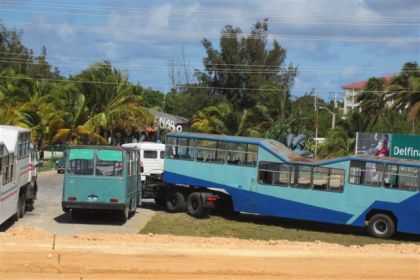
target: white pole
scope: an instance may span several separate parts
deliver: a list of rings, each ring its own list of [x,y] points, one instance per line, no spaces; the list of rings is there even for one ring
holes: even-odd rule
[[[317,157],[318,143],[318,111],[317,96],[317,92],[315,88],[314,93],[314,99],[315,97],[314,103],[316,116],[315,133],[315,158]]]

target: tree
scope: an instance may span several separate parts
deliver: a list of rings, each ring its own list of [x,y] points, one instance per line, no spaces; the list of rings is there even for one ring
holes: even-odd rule
[[[250,109],[238,110],[235,106],[230,103],[223,103],[216,106],[211,106],[204,109],[195,116],[192,122],[192,128],[205,133],[213,133],[226,135],[247,136],[253,136],[255,137],[260,136],[260,129],[265,123],[261,119],[261,111],[257,109]]]
[[[363,90],[358,94],[357,100],[360,104],[361,111],[369,118],[372,118],[372,122],[371,127],[375,126],[375,125],[380,117],[383,120],[387,126],[389,133],[393,130],[389,120],[391,112],[389,111],[387,102],[384,91],[385,87],[385,83],[384,79],[370,78],[367,83]]]
[[[11,69],[17,73],[26,75],[32,78],[62,79],[57,68],[52,69],[52,67],[46,60],[47,51],[45,47],[42,47],[41,52],[39,56],[34,56],[33,50],[23,46],[22,39],[23,32],[12,29],[8,29],[5,25],[0,22],[0,71],[7,69]]]
[[[256,105],[258,100],[257,92],[261,86],[269,84],[282,88],[284,92],[287,92],[292,84],[297,70],[291,65],[285,68],[284,63],[286,56],[286,50],[282,48],[276,40],[273,41],[271,50],[267,50],[268,32],[268,19],[263,21],[259,21],[253,26],[249,36],[244,36],[240,28],[228,25],[222,30],[220,40],[220,50],[214,49],[211,42],[207,39],[202,40],[202,44],[206,51],[206,56],[203,60],[205,71],[196,71],[196,77],[201,85],[211,88],[210,92],[214,95],[219,96],[223,96],[226,100],[239,108],[250,108]]]
[[[393,102],[392,109],[403,111],[408,110],[409,114],[409,118],[412,120],[416,120],[420,119],[420,68],[416,62],[408,62],[403,66],[402,71],[391,80],[390,84],[387,88],[387,100]]]
[[[348,133],[345,129],[341,127],[337,127],[336,129],[330,131],[325,138],[325,142],[319,147],[319,151],[318,156],[322,158],[332,158],[341,156],[345,156],[353,153],[355,141],[354,138],[350,137]]]
[[[105,138],[109,137],[114,138],[116,132],[126,135],[132,135],[133,129],[141,127],[151,123],[154,121],[148,110],[143,107],[143,99],[142,95],[138,93],[138,87],[131,85],[128,81],[128,74],[123,73],[116,68],[108,61],[102,61],[94,64],[72,79],[77,82],[77,89],[85,98],[85,105],[89,110],[83,127],[90,127],[97,133],[101,134]]]

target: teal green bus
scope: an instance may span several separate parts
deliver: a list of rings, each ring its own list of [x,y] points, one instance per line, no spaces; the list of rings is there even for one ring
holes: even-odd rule
[[[135,213],[137,207],[141,202],[140,152],[133,148],[112,147],[100,146],[70,146],[66,153],[66,165],[64,179],[62,202],[63,212],[70,212],[74,218],[79,218],[81,214],[87,210],[113,210],[124,223],[130,215]]]

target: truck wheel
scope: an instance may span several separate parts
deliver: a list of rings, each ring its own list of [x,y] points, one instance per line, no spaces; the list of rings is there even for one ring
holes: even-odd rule
[[[368,230],[371,236],[384,239],[389,239],[395,232],[395,224],[393,220],[388,215],[384,214],[375,214],[369,221],[368,226]]]
[[[210,210],[211,209],[205,208],[203,207],[202,203],[201,194],[198,192],[193,192],[188,196],[187,203],[187,212],[192,216],[198,218],[203,218],[208,217]]]
[[[172,213],[181,212],[185,210],[186,206],[186,204],[184,195],[180,192],[170,192],[167,197],[166,202],[167,210]]]
[[[166,200],[163,198],[159,198],[158,197],[154,198],[154,199],[156,206],[159,206],[157,207],[161,208],[165,207],[166,203]]]
[[[18,205],[18,217],[22,219],[26,211],[26,195],[23,191],[19,196]]]

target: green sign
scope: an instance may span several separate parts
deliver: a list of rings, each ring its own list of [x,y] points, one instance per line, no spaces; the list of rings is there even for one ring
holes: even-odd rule
[[[392,134],[391,144],[390,157],[409,159],[420,160],[420,136],[413,136],[398,134]]]

